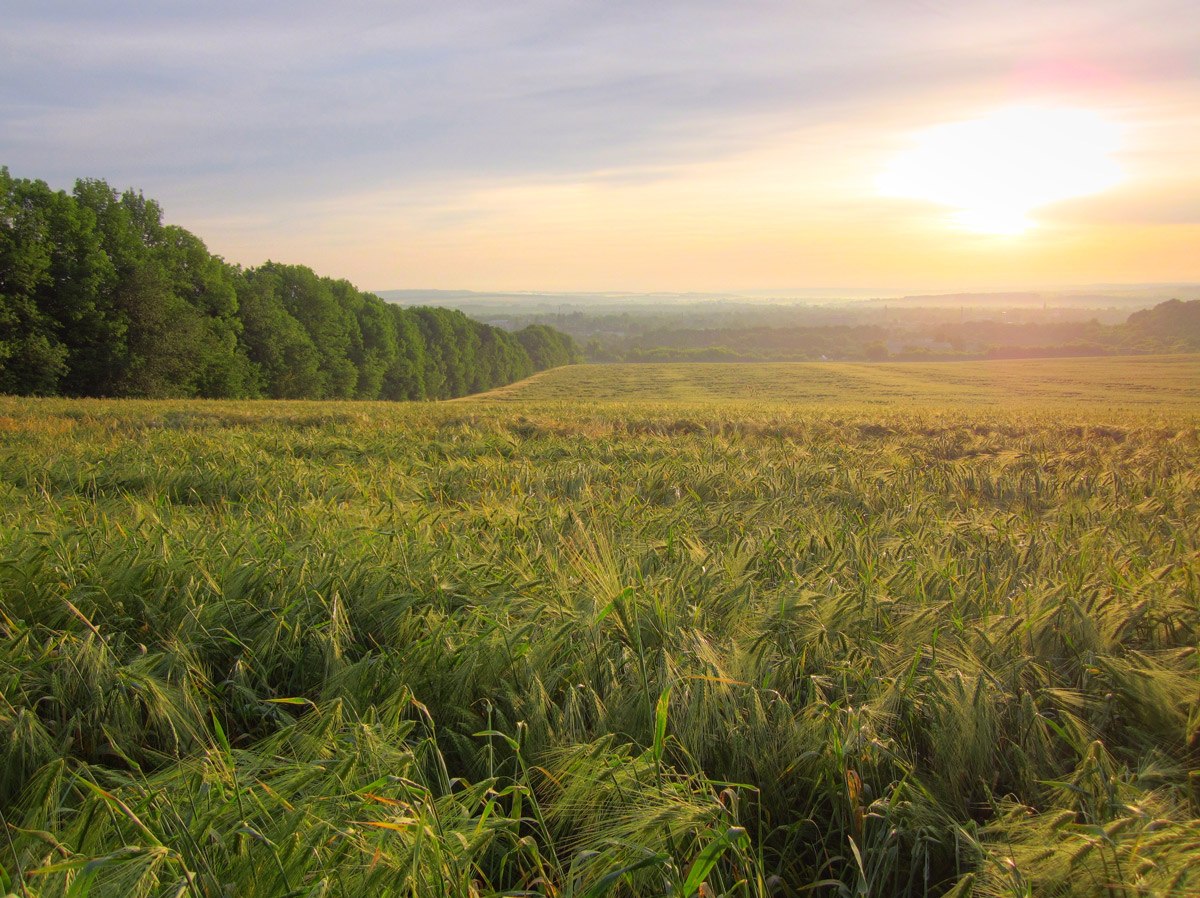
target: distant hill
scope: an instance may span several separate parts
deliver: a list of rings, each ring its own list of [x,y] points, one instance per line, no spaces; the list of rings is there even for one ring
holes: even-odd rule
[[[692,306],[738,308],[796,306],[866,308],[881,306],[935,308],[1020,308],[1131,309],[1148,308],[1169,299],[1200,299],[1200,284],[1168,284],[1095,285],[1070,288],[1018,291],[902,294],[897,291],[867,291],[860,288],[799,289],[794,291],[696,292],[519,292],[417,289],[393,289],[374,292],[384,300],[404,306],[421,305],[465,309],[505,310],[525,315],[548,310],[575,311],[632,311],[640,308],[683,307]]]
[[[947,308],[992,309],[1011,308],[1138,309],[1147,308],[1171,298],[1200,299],[1200,285],[1185,284],[1143,285],[1081,291],[1073,290],[1052,290],[1015,292],[926,294],[887,299],[860,300],[860,305],[909,306],[927,308]]]
[[[1178,300],[1172,300],[1149,309],[1132,314],[1126,325],[1128,330],[1168,345],[1187,350],[1200,350],[1200,301],[1182,302]]]

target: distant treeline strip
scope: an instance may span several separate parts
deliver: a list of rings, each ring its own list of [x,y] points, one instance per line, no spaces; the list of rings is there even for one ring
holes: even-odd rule
[[[1072,357],[1200,352],[1200,300],[1184,301],[1173,299],[1131,314],[1123,324],[1103,325],[1096,321],[1045,321],[1014,323],[989,319],[956,323],[874,324],[795,326],[784,325],[710,328],[664,327],[615,338],[586,340],[585,353],[589,362],[770,362],[823,360],[914,361]]]
[[[44,182],[14,178],[0,167],[0,394],[85,396],[421,400],[451,398],[504,385],[546,368],[581,361],[580,351],[571,337],[542,324],[511,333],[442,308],[399,308],[344,281],[320,277],[306,267],[271,263],[245,270],[209,253],[201,239],[181,228],[163,224],[160,205],[131,190],[119,193],[100,180],[78,180],[72,193],[53,191]]]

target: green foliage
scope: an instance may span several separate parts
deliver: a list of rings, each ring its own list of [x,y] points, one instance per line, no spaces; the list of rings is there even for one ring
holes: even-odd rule
[[[1128,329],[1144,337],[1180,351],[1200,351],[1200,301],[1182,302],[1176,299],[1160,304],[1154,308],[1132,314],[1128,321]]]
[[[1139,413],[1097,401],[1116,394],[1044,363],[1027,369],[1026,390],[1040,399],[1015,407],[1017,368],[986,364],[938,382],[949,397],[999,377],[1009,408],[908,402],[930,383],[926,367],[850,365],[831,374],[889,378],[890,406],[830,402],[803,365],[790,370],[816,403],[645,404],[564,402],[553,397],[592,382],[593,368],[557,369],[496,400],[437,405],[0,400],[0,873],[4,889],[19,895],[851,895],[1184,894],[1195,887],[1200,802],[1193,773],[1200,730],[1196,669],[1200,436],[1183,359],[1164,369],[1141,359],[1105,372],[1159,404]],[[757,367],[740,368],[743,395],[761,393]],[[678,385],[700,367],[645,372]],[[542,389],[547,402],[514,401]]]
[[[130,190],[121,195],[100,180],[79,180],[72,195],[52,191],[42,182],[15,179],[0,168],[0,392],[37,395],[238,398],[422,399],[455,397],[504,385],[548,366],[579,360],[571,338],[543,327],[529,344],[539,356],[536,363],[516,337],[455,312],[400,309],[341,281],[319,277],[308,268],[271,263],[245,272],[210,254],[200,239],[179,227],[164,225],[159,205]]]
[[[106,314],[104,292],[114,276],[111,262],[101,249],[93,214],[64,193],[51,191],[44,183],[12,179],[5,168],[0,170],[0,185],[3,189],[0,239],[0,389],[46,395],[69,390],[74,370],[91,371],[104,364],[107,342],[120,339],[120,324]]]
[[[569,336],[544,325],[534,324],[526,327],[514,334],[518,342],[531,359],[535,370],[542,370],[582,362],[582,356],[578,348]]]

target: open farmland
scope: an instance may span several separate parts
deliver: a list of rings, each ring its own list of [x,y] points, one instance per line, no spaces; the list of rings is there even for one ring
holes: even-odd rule
[[[445,404],[0,400],[0,890],[24,896],[809,895],[1200,895],[1200,362],[1181,357],[928,365],[594,366],[553,370],[493,395]]]
[[[529,401],[669,402],[674,405],[792,406],[798,404],[947,407],[964,405],[1011,409],[1023,406],[1064,410],[1079,406],[1108,413],[1151,408],[1200,409],[1200,356],[1183,354],[1134,357],[914,363],[773,363],[751,364],[703,363],[594,365],[549,371],[470,400]]]

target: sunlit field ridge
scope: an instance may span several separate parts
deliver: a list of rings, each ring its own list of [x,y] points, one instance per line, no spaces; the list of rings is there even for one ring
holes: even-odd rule
[[[859,405],[880,408],[963,406],[994,409],[1068,408],[1079,404],[1094,413],[1119,408],[1200,410],[1200,356],[1193,355],[920,363],[822,363],[589,365],[554,369],[513,385],[466,401],[531,401],[662,402],[686,405],[728,405],[746,412],[751,404],[767,407],[824,405]]]

